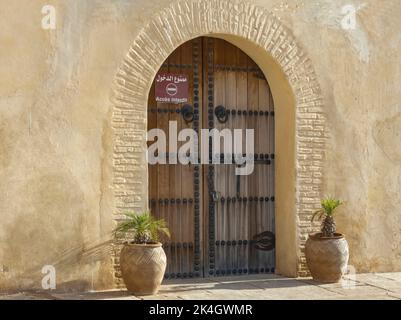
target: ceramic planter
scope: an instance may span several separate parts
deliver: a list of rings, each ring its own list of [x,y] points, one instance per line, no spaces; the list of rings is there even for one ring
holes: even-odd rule
[[[154,244],[125,244],[120,255],[120,265],[123,279],[128,291],[136,295],[149,295],[157,293],[164,276],[166,265],[166,256],[161,243]]]
[[[342,276],[346,271],[349,257],[349,246],[343,234],[335,233],[333,237],[322,237],[322,233],[317,233],[315,234],[311,234],[305,244],[305,254],[308,267],[314,280],[321,282],[328,283],[337,282],[341,280]]]

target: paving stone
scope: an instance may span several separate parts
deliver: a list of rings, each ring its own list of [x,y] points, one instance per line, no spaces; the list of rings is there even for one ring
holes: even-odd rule
[[[379,273],[375,275],[382,277],[393,280],[401,284],[401,272],[393,272],[391,273]]]
[[[65,300],[138,300],[139,298],[133,295],[125,290],[107,290],[105,291],[99,291],[80,293],[52,293],[51,295],[54,299]]]
[[[401,293],[388,292],[388,295],[391,297],[393,297],[399,300],[401,300]]]
[[[45,296],[33,293],[27,293],[21,292],[23,293],[17,293],[8,295],[6,294],[1,294],[0,296],[0,300],[51,300],[52,298],[47,295]]]
[[[365,284],[363,282],[359,282],[353,279],[351,279],[343,278],[340,282],[334,283],[323,283],[316,281],[311,278],[299,278],[299,282],[300,281],[323,288],[327,289],[334,288],[349,288],[354,286],[363,285]]]
[[[364,296],[368,297],[371,296],[375,296],[386,295],[387,291],[387,290],[373,286],[369,285],[360,285],[352,288],[333,288],[327,289],[327,290],[338,293],[344,296]]]
[[[329,297],[329,298],[322,297],[322,300],[398,300],[400,299],[394,296],[385,294],[380,294],[382,295],[368,295],[370,296],[362,295],[356,295],[342,296],[340,299],[336,298]]]

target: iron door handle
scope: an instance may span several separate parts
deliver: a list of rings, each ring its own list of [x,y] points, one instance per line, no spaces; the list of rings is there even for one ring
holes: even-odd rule
[[[215,114],[217,118],[217,119],[220,123],[224,123],[227,122],[228,118],[228,113],[225,107],[221,105],[220,105],[215,108]]]
[[[186,104],[182,106],[181,110],[181,114],[186,123],[188,123],[193,122],[194,118],[194,111],[192,106],[188,104]]]

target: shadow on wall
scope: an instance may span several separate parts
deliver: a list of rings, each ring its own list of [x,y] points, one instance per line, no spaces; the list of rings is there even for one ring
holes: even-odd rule
[[[87,243],[81,246],[70,248],[63,252],[52,260],[48,265],[53,265],[56,271],[57,286],[55,291],[62,292],[70,292],[85,291],[93,289],[93,283],[89,280],[67,280],[73,278],[86,278],[81,274],[86,271],[89,279],[95,263],[111,257],[112,253],[111,240],[96,244],[91,244]],[[20,273],[16,272],[10,272],[9,278],[5,285],[1,284],[4,280],[0,279],[0,292],[5,292],[9,293],[24,290],[36,290],[41,289],[42,280],[45,275],[41,273],[43,266],[47,264],[39,263],[34,265],[30,265],[29,268]]]
[[[93,226],[97,220],[92,221],[94,215],[89,213],[87,202],[79,185],[70,174],[61,171],[38,176],[39,170],[35,170],[35,177],[26,179],[25,184],[19,191],[22,196],[20,208],[5,226],[1,241],[0,255],[3,271],[0,275],[0,290],[15,289],[42,289],[42,268],[46,265],[55,266],[56,274],[57,290],[90,290],[101,266],[100,262],[111,258],[111,235],[106,239],[99,239],[99,233]]]

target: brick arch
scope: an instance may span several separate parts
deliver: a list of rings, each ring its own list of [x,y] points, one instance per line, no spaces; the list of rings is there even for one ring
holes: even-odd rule
[[[270,12],[263,8],[242,2],[223,0],[184,0],[177,1],[156,14],[140,32],[130,48],[116,76],[114,89],[112,122],[113,132],[113,169],[114,176],[113,185],[115,204],[115,218],[118,219],[125,210],[142,210],[147,207],[147,182],[146,143],[145,138],[146,130],[148,93],[156,73],[165,59],[181,44],[196,37],[217,34],[236,36],[251,42],[261,48],[274,59],[287,80],[295,99],[295,160],[295,190],[293,212],[296,252],[294,272],[281,272],[293,276],[307,274],[303,252],[303,246],[310,228],[309,218],[312,211],[319,205],[322,190],[323,166],[326,130],[322,96],[320,88],[310,61],[289,30]]]

